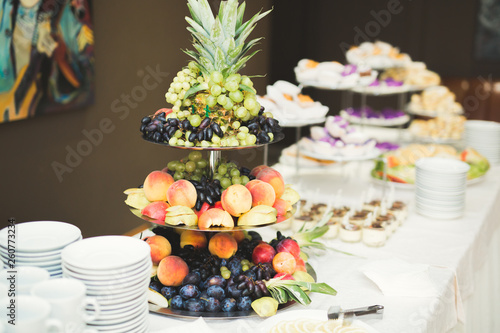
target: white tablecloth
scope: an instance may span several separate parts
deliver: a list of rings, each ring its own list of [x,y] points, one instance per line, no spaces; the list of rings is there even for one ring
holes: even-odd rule
[[[385,307],[384,319],[368,321],[370,325],[380,332],[500,332],[500,250],[500,188],[500,166],[494,166],[483,181],[467,188],[465,216],[456,220],[432,220],[411,211],[406,223],[397,230],[384,247],[370,248],[361,243],[353,244],[344,243],[337,239],[323,242],[333,247],[358,255],[353,257],[334,252],[312,257],[310,262],[316,271],[319,281],[328,283],[339,292],[335,297],[312,293],[312,302],[306,309],[328,309],[330,305],[337,304],[347,308],[379,304]],[[428,264],[430,277],[438,292],[435,297],[385,297],[378,287],[358,269],[374,259],[399,258],[411,263]],[[370,181],[367,175],[372,163],[357,163],[349,166],[315,170],[301,170],[300,180],[294,182],[304,197],[325,202],[341,187],[346,200],[355,201],[362,191],[368,188]],[[214,331],[223,329],[242,332],[255,332],[255,328],[262,320],[257,318],[239,320],[207,321],[208,327]],[[153,332],[185,324],[190,322],[155,314],[150,314],[150,328]],[[413,204],[413,191],[396,189],[396,198]],[[288,180],[293,179],[294,167],[276,166]],[[258,230],[267,241],[275,236],[275,230],[269,227]],[[303,307],[297,305],[289,310],[295,310]],[[376,186],[377,194],[381,194],[381,188]]]

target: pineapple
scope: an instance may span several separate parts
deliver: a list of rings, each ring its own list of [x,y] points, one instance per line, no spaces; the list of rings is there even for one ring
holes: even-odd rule
[[[258,21],[267,15],[271,10],[264,12],[260,11],[247,21],[243,20],[246,5],[235,0],[221,1],[218,13],[214,15],[207,0],[188,0],[188,7],[192,17],[185,17],[189,25],[186,29],[192,34],[194,50],[182,50],[194,60],[178,72],[165,95],[167,102],[173,104],[172,111],[166,118],[177,118],[179,124],[175,132],[170,129],[156,136],[148,132],[143,134],[150,137],[155,141],[163,141],[173,145],[190,147],[195,146],[207,147],[230,146],[248,146],[257,143],[267,143],[273,140],[274,136],[281,128],[269,112],[263,113],[257,99],[252,80],[247,76],[242,76],[238,72],[259,50],[249,52],[262,38],[246,41]]]

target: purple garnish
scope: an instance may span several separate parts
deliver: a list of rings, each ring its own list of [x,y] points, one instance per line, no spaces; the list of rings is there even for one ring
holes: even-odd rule
[[[347,64],[349,65],[345,65],[344,68],[343,72],[341,74],[342,77],[348,76],[353,74],[356,73],[357,69],[357,66],[355,65]]]

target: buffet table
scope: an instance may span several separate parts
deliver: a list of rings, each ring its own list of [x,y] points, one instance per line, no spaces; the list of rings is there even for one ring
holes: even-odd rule
[[[315,269],[319,281],[328,283],[339,292],[335,297],[319,294],[311,294],[312,302],[307,308],[297,305],[279,312],[299,310],[307,311],[313,309],[326,311],[331,305],[339,305],[345,309],[378,304],[385,306],[384,320],[371,320],[365,322],[379,332],[500,332],[500,321],[494,317],[500,312],[500,238],[500,166],[493,166],[482,181],[467,188],[465,216],[455,220],[433,220],[416,214],[412,206],[414,194],[412,190],[396,189],[396,199],[410,203],[410,212],[406,221],[392,236],[382,248],[372,248],[360,243],[344,243],[337,239],[321,241],[332,247],[354,254],[350,256],[332,251],[311,257],[310,262]],[[373,162],[356,163],[348,168],[333,167],[301,170],[299,192],[306,199],[325,202],[341,188],[346,199],[356,200],[360,193],[370,186],[369,172]],[[359,270],[368,263],[376,263],[384,259],[401,259],[408,263],[428,265],[428,272],[434,292],[411,287],[405,292],[414,296],[384,295],[378,287]],[[255,331],[264,320],[257,317],[237,320],[211,320],[199,321],[178,319],[150,313],[150,331],[157,332],[175,327],[203,331],[214,331],[229,328],[233,331],[244,332]],[[284,175],[285,179],[294,177],[294,167],[277,164],[276,168]],[[275,237],[277,231],[271,227],[258,229],[264,239],[269,240]],[[381,195],[383,188],[377,185],[376,193]]]

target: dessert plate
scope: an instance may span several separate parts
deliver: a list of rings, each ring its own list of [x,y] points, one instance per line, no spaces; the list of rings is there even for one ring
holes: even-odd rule
[[[379,149],[374,149],[366,154],[355,156],[330,155],[321,154],[300,148],[300,153],[306,156],[311,157],[316,159],[327,160],[331,161],[342,162],[361,161],[374,159],[378,157],[381,153]]]
[[[17,224],[16,245],[16,251],[19,252],[38,252],[36,253],[58,250],[77,240],[81,237],[81,232],[79,228],[69,223],[53,221],[36,221],[34,222],[26,222]],[[9,243],[8,242],[8,228],[0,229],[0,243],[5,250],[6,248],[5,244]]]
[[[110,269],[129,267],[135,264],[143,262],[146,257],[150,256],[150,247],[146,242],[133,238],[125,236],[100,236],[98,237],[88,238],[68,246],[62,251],[62,258],[63,262],[85,270],[104,270],[109,273]]]
[[[103,270],[96,270],[88,271],[71,265],[65,262],[62,263],[62,268],[66,270],[68,274],[76,278],[81,279],[85,282],[89,281],[108,280],[112,277],[115,279],[122,277],[126,277],[137,274],[141,274],[145,270],[150,268],[151,264],[147,257],[143,259],[145,260],[129,267],[122,267],[114,269],[111,269],[107,271]]]

